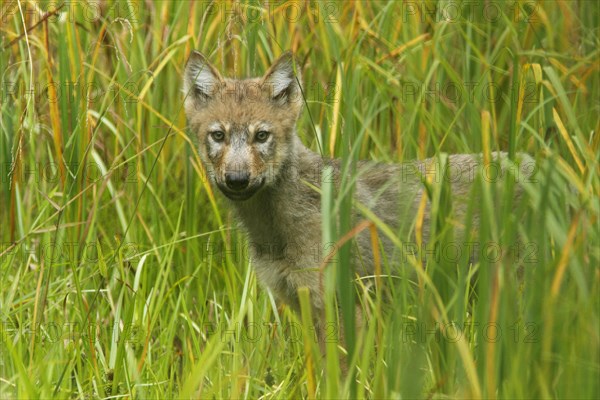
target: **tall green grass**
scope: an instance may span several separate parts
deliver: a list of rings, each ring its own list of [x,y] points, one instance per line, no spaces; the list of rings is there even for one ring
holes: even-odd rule
[[[598,7],[592,2],[302,2],[265,4],[257,2],[119,1],[50,3],[15,1],[1,3],[0,70],[2,74],[0,153],[1,178],[0,211],[0,397],[5,398],[275,398],[324,397],[388,398],[597,398],[600,393],[598,178],[599,119]],[[381,269],[371,296],[363,283],[349,284],[352,240],[345,243],[324,270],[329,320],[344,325],[346,342],[328,341],[324,360],[310,337],[309,314],[294,315],[258,286],[242,233],[209,186],[182,111],[181,74],[190,50],[202,50],[227,75],[241,77],[261,75],[276,56],[292,48],[303,70],[306,105],[298,130],[303,142],[326,157],[342,157],[345,174],[340,191],[323,184],[323,253],[356,227],[349,217],[357,159],[397,162],[456,153],[527,152],[539,165],[536,182],[522,182],[528,202],[510,204],[514,176],[503,176],[503,191],[476,175],[468,213],[481,209],[480,230],[471,240],[482,245],[524,243],[520,253],[486,254],[473,266],[465,255],[457,261],[430,256],[454,241],[451,227],[456,222],[446,181],[431,182],[431,246],[438,245],[421,268],[420,254],[407,258],[404,269],[396,271],[378,251],[381,240],[389,239],[401,249],[406,240],[362,208]],[[357,331],[353,317],[357,301],[370,322]],[[339,354],[347,353],[348,374],[340,374]],[[514,278],[520,266],[524,278]]]

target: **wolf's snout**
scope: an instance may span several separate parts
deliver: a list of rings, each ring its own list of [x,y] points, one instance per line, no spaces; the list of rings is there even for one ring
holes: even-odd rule
[[[232,190],[239,191],[244,189],[248,187],[250,179],[250,173],[243,171],[238,171],[234,172],[229,172],[225,173],[225,181],[228,188]]]

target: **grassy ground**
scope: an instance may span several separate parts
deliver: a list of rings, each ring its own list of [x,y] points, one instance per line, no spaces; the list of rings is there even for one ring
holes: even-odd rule
[[[56,3],[7,0],[1,4],[0,69],[2,74],[0,174],[0,398],[296,398],[300,397],[415,398],[598,398],[600,392],[598,177],[599,118],[598,6],[593,1],[485,2],[391,2],[260,3],[256,2],[114,1],[67,2],[57,11]],[[536,181],[522,182],[531,205],[499,208],[501,197],[489,180],[474,177],[480,200],[469,203],[482,209],[481,231],[471,240],[480,246],[480,261],[469,269],[468,259],[443,252],[452,240],[446,181],[432,182],[432,243],[438,246],[414,285],[395,278],[381,278],[389,293],[368,298],[334,279],[347,271],[348,244],[327,268],[328,296],[338,289],[342,322],[352,329],[350,312],[357,297],[371,319],[362,333],[348,335],[351,375],[340,377],[336,342],[329,343],[325,360],[320,360],[303,319],[281,306],[256,282],[242,234],[236,229],[229,211],[207,185],[197,154],[188,136],[182,107],[181,74],[190,49],[202,50],[226,74],[242,77],[262,74],[271,61],[285,49],[293,49],[302,66],[307,104],[298,130],[305,144],[327,156],[396,162],[446,153],[503,151],[531,153],[539,165]],[[324,186],[324,238],[333,243],[353,228],[344,217],[350,206],[348,199]],[[404,239],[379,224],[379,232],[403,246]],[[408,270],[418,265],[418,255],[407,258]],[[518,265],[524,270],[523,280],[513,278]],[[510,187],[515,176],[498,177]],[[509,247],[519,236],[522,248]]]

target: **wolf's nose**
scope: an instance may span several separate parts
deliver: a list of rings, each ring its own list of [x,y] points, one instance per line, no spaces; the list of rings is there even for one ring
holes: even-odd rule
[[[229,172],[225,174],[225,179],[227,187],[233,190],[238,191],[246,188],[249,184],[250,172],[238,171],[240,172],[235,172]]]

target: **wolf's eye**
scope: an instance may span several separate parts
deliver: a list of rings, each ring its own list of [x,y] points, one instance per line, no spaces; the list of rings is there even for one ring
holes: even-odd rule
[[[270,134],[269,132],[265,131],[258,131],[255,137],[256,141],[263,143],[269,138]]]
[[[216,142],[220,142],[224,140],[225,133],[222,131],[214,131],[209,133],[212,139]]]

